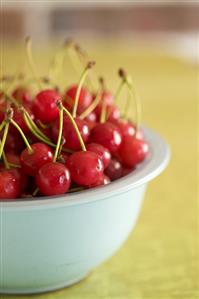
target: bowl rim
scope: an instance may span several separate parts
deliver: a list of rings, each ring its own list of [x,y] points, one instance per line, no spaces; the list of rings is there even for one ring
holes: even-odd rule
[[[53,196],[39,197],[35,199],[26,199],[14,201],[0,201],[0,211],[5,210],[18,209],[37,208],[41,209],[42,208],[54,208],[62,206],[71,206],[84,204],[91,203],[96,201],[103,200],[116,194],[121,194],[130,190],[138,187],[150,181],[161,173],[165,169],[169,162],[170,158],[170,149],[168,144],[164,141],[160,135],[148,127],[142,126],[145,138],[149,144],[150,149],[150,153],[144,162],[140,163],[136,169],[125,176],[107,185],[94,188],[73,193],[65,194],[57,196]]]

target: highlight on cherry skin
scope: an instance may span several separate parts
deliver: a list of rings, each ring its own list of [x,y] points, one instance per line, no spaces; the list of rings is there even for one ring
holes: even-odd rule
[[[102,77],[97,81],[92,70],[95,66],[95,61],[87,61],[80,71],[75,82],[68,83],[63,86],[59,86],[57,76],[66,72],[60,66],[49,63],[49,72],[44,81],[37,71],[37,66],[34,61],[29,48],[26,62],[29,66],[29,72],[17,75],[6,74],[1,78],[0,101],[0,201],[15,201],[39,198],[76,192],[92,188],[100,188],[134,171],[139,164],[143,162],[149,153],[150,148],[140,127],[141,116],[140,109],[141,105],[129,74],[121,68],[116,76],[119,85],[115,90],[111,91]],[[127,89],[128,96],[126,100],[120,91]],[[134,119],[129,116],[129,111],[133,111]]]

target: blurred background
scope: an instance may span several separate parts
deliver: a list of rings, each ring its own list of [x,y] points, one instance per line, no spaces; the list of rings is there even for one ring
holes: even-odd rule
[[[123,67],[132,74],[143,104],[143,122],[160,133],[170,145],[172,156],[168,169],[150,185],[141,216],[135,231],[130,237],[123,248],[109,261],[98,269],[84,282],[71,288],[56,293],[51,297],[45,294],[42,298],[96,299],[100,298],[113,299],[170,299],[174,298],[186,299],[199,298],[198,279],[199,252],[198,223],[198,124],[199,74],[198,70],[199,54],[199,1],[85,1],[1,1],[1,20],[0,24],[1,44],[1,74],[15,72],[19,64],[23,65],[25,60],[24,39],[29,34],[33,40],[33,53],[38,71],[45,75],[54,53],[66,38],[72,37],[80,43],[92,59],[96,60],[96,73],[104,75],[108,88],[114,92],[120,82],[117,73],[118,67]],[[72,71],[70,63],[66,60],[60,80],[64,87],[78,80],[79,76]]]

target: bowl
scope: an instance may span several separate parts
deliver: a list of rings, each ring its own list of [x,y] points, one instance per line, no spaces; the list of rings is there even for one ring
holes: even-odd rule
[[[144,133],[150,146],[150,155],[137,169],[124,177],[108,185],[88,190],[56,197],[47,197],[40,199],[9,202],[0,202],[0,222],[1,226],[0,253],[0,293],[15,294],[25,294],[45,292],[69,286],[81,280],[92,270],[110,258],[123,244],[135,226],[142,206],[145,191],[149,182],[164,170],[169,160],[169,147],[160,136],[150,129],[144,128]]]

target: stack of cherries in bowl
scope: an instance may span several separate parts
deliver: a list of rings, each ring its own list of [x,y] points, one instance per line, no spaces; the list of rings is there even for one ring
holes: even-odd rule
[[[133,123],[125,118],[117,106],[117,100],[123,87],[127,88],[130,100],[126,103],[128,109],[132,99],[135,100],[133,87],[131,79],[123,70],[119,71],[121,83],[115,95],[108,91],[101,77],[97,92],[92,93],[86,85],[85,81],[94,63],[88,62],[80,77],[78,84],[67,87],[62,93],[58,87],[45,88],[41,87],[33,97],[29,88],[19,85],[8,92],[5,88],[1,88],[0,99],[0,200],[15,200],[19,198],[31,198],[64,194],[108,184],[134,170],[138,164],[144,160],[149,152],[149,148],[139,127],[139,114],[138,103],[134,100],[137,113],[137,121]]]

